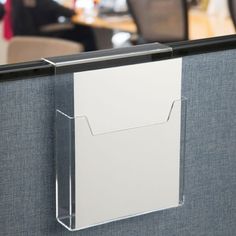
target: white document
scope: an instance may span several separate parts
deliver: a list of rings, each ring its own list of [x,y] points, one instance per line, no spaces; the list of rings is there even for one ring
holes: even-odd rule
[[[180,196],[180,143],[181,121],[181,92],[182,58],[155,62],[83,72],[74,73],[74,101],[75,123],[75,201],[76,228],[80,229],[120,219],[155,211],[179,206]]]

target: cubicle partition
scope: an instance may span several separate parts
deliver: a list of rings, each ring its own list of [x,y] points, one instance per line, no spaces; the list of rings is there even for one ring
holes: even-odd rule
[[[236,36],[228,36],[210,39],[175,43],[167,45],[153,44],[131,48],[110,50],[56,58],[48,58],[37,61],[0,67],[0,235],[24,235],[51,236],[56,235],[113,236],[164,236],[235,235],[236,227],[236,52]]]

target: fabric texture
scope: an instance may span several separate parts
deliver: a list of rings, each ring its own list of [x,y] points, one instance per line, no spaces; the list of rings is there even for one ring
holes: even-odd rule
[[[185,204],[181,207],[162,211],[100,226],[73,233],[68,231],[58,224],[55,217],[55,177],[53,145],[54,141],[54,81],[52,77],[47,77],[5,82],[0,83],[0,209],[0,236],[7,236],[143,236],[235,236],[236,228],[236,118],[236,50],[231,50],[222,52],[205,54],[185,57],[183,61],[183,80],[182,93],[187,100],[185,175]],[[68,74],[64,79],[70,79]]]

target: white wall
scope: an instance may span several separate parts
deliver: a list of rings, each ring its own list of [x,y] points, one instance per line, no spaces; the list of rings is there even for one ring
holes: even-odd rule
[[[7,42],[3,39],[2,34],[3,30],[2,29],[2,23],[0,23],[0,65],[5,64],[6,64],[7,47]]]

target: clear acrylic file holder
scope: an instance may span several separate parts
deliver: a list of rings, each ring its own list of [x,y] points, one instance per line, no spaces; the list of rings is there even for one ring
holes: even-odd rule
[[[55,79],[56,103],[56,139],[55,144],[56,166],[56,201],[57,221],[71,231],[79,230],[115,221],[153,212],[181,206],[184,201],[184,162],[186,99],[181,97],[182,58],[145,63],[65,74],[56,74]]]

